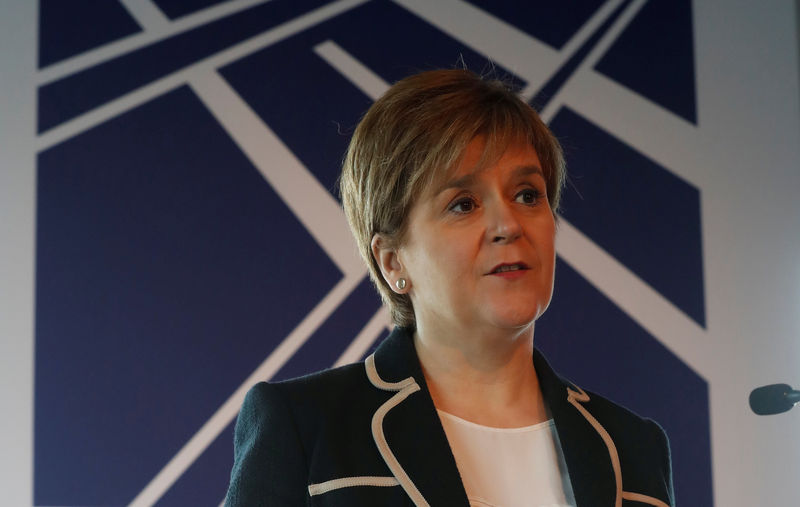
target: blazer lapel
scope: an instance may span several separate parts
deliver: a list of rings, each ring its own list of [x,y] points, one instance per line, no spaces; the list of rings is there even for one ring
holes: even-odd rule
[[[545,402],[552,414],[569,473],[577,506],[582,507],[617,506],[621,505],[621,477],[615,466],[616,451],[612,441],[610,449],[603,437],[605,431],[591,415],[584,405],[590,399],[582,390],[557,375],[538,350],[535,350],[533,360]]]
[[[373,435],[381,453],[390,469],[416,505],[449,506],[461,506],[468,507],[469,503],[452,453],[442,426],[426,385],[414,347],[411,332],[397,327],[380,346],[366,365],[369,376],[371,367],[378,379],[370,377],[370,381],[378,388],[390,392],[396,392],[378,410],[373,417]]]
[[[468,507],[469,503],[452,453],[426,385],[409,330],[397,327],[366,362],[367,373],[375,387],[387,392],[389,397],[374,414],[372,424],[373,437],[388,466],[414,503],[419,506],[459,506]],[[621,506],[621,476],[616,468],[616,449],[607,434],[584,405],[590,399],[581,389],[557,375],[538,350],[534,350],[533,360],[545,402],[553,417],[578,507]]]

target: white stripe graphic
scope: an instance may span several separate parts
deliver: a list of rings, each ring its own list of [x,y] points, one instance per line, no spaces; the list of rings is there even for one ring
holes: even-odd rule
[[[86,130],[188,82],[190,78],[218,68],[271,45],[364,3],[368,0],[339,0],[319,8],[217,53],[210,57],[178,70],[82,115],[72,119],[38,136],[37,141],[37,151],[41,151],[61,142]]]
[[[592,72],[593,67],[606,52],[648,0],[634,0],[619,16],[608,30],[602,36],[595,46],[591,49],[589,53],[580,63],[573,73],[556,93],[545,108],[540,113],[542,118],[549,123],[554,115],[564,104],[560,97],[564,89],[583,72]],[[605,21],[604,17],[601,21]]]
[[[156,26],[152,30],[141,32],[107,44],[45,67],[38,72],[36,78],[37,86],[48,83],[114,58],[208,23],[269,0],[234,0],[213,6],[181,18],[171,23]]]
[[[150,0],[120,0],[120,2],[142,28],[146,31],[151,31],[169,23],[170,21],[162,11]]]
[[[385,329],[391,330],[393,326],[391,322],[390,316],[386,308],[381,306],[354,340],[350,344],[332,366],[336,367],[360,361],[375,339],[380,332]]]
[[[344,277],[240,386],[198,431],[131,502],[131,507],[143,507],[152,505],[160,499],[163,495],[186,470],[194,462],[228,425],[236,416],[247,392],[251,386],[260,381],[269,380],[295,353],[344,300],[360,282],[361,277]]]
[[[706,338],[706,331],[677,307],[612,256],[593,242],[579,230],[560,216],[556,241],[558,255],[632,319],[690,366],[697,372],[705,371],[717,358],[710,354],[712,344]]]
[[[549,79],[565,59],[564,55],[512,25],[466,2],[459,0],[394,0],[397,4],[430,23],[438,29],[475,50],[528,82],[535,88]],[[470,69],[480,73],[490,69]],[[453,65],[457,65],[454,54]]]
[[[389,86],[383,79],[348,53],[337,44],[330,40],[322,43],[314,47],[314,51],[330,65],[351,82],[374,101],[376,100],[388,90]]]
[[[305,167],[261,119],[216,72],[210,72],[192,79],[189,84],[210,111],[247,156],[326,253],[347,276],[363,276],[365,268],[354,243],[342,209],[333,197]]]
[[[702,131],[681,117],[591,69],[610,45],[645,4],[642,0],[631,5],[606,35],[600,51],[590,55],[585,63],[561,89],[553,100],[553,108],[555,112],[563,105],[567,105],[627,143],[641,151],[675,174],[701,188],[706,188],[716,183],[712,171],[714,165],[700,155],[707,151],[702,148],[709,141]],[[558,52],[520,30],[469,4],[458,0],[442,0],[435,2],[420,0],[394,0],[400,5],[526,80],[528,84],[521,94],[527,101],[576,50],[577,50],[620,4],[622,0],[609,0],[581,27]],[[548,112],[547,122],[551,119],[552,112]]]
[[[623,86],[598,72],[582,72],[578,78],[570,81],[559,94],[559,99],[590,121],[646,155],[677,176],[699,188],[710,188],[715,182],[713,171],[714,165],[710,163],[707,156],[703,157],[704,147],[710,142],[704,131],[683,118]]]

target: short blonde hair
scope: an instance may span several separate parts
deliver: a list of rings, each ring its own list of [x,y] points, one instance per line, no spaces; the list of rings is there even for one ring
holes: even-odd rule
[[[560,144],[535,111],[501,81],[484,79],[466,69],[425,71],[400,80],[370,107],[355,130],[345,157],[339,184],[343,205],[360,254],[367,265],[372,280],[389,309],[395,326],[415,328],[414,310],[408,294],[396,294],[384,279],[370,247],[374,234],[380,234],[390,248],[399,247],[403,241],[410,209],[427,188],[443,180],[458,164],[468,143],[478,135],[486,140],[480,164],[490,164],[498,159],[510,144],[528,144],[534,148],[542,165],[550,208],[556,213],[565,176],[565,166]]]

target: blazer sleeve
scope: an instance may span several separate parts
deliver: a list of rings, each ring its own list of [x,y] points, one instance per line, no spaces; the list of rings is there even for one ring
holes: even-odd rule
[[[675,499],[673,486],[671,460],[671,453],[669,441],[666,433],[660,425],[654,421],[648,420],[653,430],[660,449],[660,465],[663,484],[662,486],[666,492],[667,496],[667,504],[671,506],[675,506]]]
[[[307,462],[300,439],[288,406],[278,386],[262,382],[249,389],[236,422],[234,441],[234,462],[229,486],[224,505],[232,507],[244,506],[301,507],[306,505],[307,493]]]

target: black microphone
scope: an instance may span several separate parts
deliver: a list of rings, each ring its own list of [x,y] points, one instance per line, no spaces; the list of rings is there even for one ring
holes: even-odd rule
[[[754,389],[750,394],[749,399],[749,403],[753,412],[759,415],[770,415],[785,412],[791,409],[796,403],[800,402],[800,391],[793,390],[788,384],[773,384]]]

